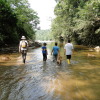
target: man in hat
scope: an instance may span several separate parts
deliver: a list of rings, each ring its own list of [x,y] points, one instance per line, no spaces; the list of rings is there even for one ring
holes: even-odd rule
[[[21,40],[19,44],[19,52],[21,52],[22,53],[23,63],[25,63],[27,53],[28,47],[28,41],[27,41],[25,36],[23,36],[22,35]]]

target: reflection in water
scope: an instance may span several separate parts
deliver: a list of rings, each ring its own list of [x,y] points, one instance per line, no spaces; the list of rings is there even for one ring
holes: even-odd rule
[[[41,48],[35,49],[31,49],[27,56],[27,59],[26,64],[23,64],[21,59],[21,55],[17,54],[10,54],[5,56],[9,56],[11,60],[7,61],[4,61],[0,60],[0,100],[99,100],[100,96],[99,97],[100,89],[99,81],[100,71],[100,67],[99,69],[100,63],[100,54],[99,52],[91,51],[87,48],[86,47],[76,46],[73,56],[72,55],[71,65],[67,65],[66,59],[63,53],[63,48],[60,49],[63,60],[61,65],[57,65],[56,63],[52,61],[51,50],[48,46],[48,50],[49,54],[48,56],[48,60],[45,62],[42,61],[42,57]],[[91,56],[88,56],[88,54],[95,55],[95,57]],[[4,56],[6,55],[2,55],[0,56]]]

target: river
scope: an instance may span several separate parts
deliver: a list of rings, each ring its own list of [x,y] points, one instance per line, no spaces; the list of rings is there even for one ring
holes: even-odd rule
[[[0,57],[6,56],[11,58],[8,61],[0,60],[0,100],[100,100],[100,52],[97,52],[88,48],[84,46],[75,46],[75,49],[72,56],[71,64],[69,65],[67,64],[66,59],[63,53],[63,47],[61,47],[60,51],[62,57],[63,57],[62,61],[63,60],[61,65],[57,65],[56,63],[52,61],[51,50],[52,45],[48,44],[48,60],[44,63],[42,60],[41,48],[38,48],[34,49],[30,48],[27,55],[27,59],[25,64],[22,63],[21,55],[17,53],[1,54]]]

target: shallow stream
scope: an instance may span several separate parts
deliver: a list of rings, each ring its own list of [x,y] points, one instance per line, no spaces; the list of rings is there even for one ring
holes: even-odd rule
[[[83,46],[75,46],[75,49],[72,56],[71,64],[69,65],[67,64],[65,55],[64,54],[63,47],[60,48],[60,53],[63,58],[62,64],[61,65],[57,65],[56,63],[52,61],[51,50],[52,45],[48,44],[48,60],[44,63],[42,60],[41,48],[34,49],[30,49],[27,55],[27,60],[25,64],[22,63],[21,55],[17,53],[1,54],[0,57],[0,100],[100,100],[100,53]],[[10,59],[6,61],[1,57],[9,57]]]

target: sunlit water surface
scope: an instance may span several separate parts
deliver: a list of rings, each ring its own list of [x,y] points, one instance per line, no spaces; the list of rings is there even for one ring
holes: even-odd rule
[[[100,100],[100,52],[92,51],[89,50],[89,48],[82,46],[75,46],[75,49],[72,56],[71,64],[69,66],[66,61],[66,57],[64,55],[63,47],[60,48],[60,53],[63,58],[62,64],[61,65],[57,65],[56,63],[52,61],[51,50],[52,45],[48,45],[48,60],[45,62],[42,61],[42,57],[41,48],[34,49],[30,49],[27,55],[27,59],[26,64],[22,63],[21,55],[16,53],[4,54],[0,55],[0,58],[4,57],[10,57],[10,61],[4,61],[0,59],[0,100]],[[95,56],[90,56],[93,55]]]

